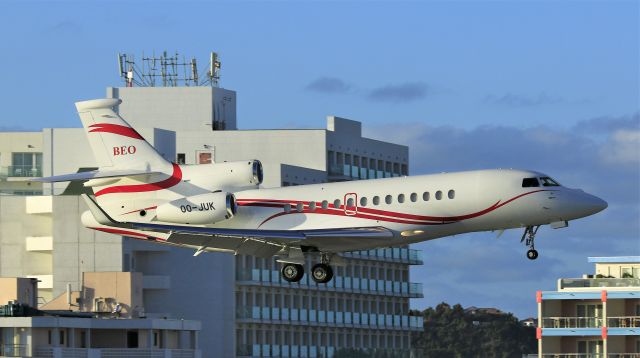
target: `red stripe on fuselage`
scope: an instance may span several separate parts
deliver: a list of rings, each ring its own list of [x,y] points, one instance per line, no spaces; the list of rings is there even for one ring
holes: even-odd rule
[[[517,199],[527,195],[551,190],[536,190],[519,195],[504,202],[499,201],[485,209],[474,213],[457,216],[425,216],[374,209],[363,207],[358,207],[358,212],[354,215],[348,216],[359,218],[398,223],[422,225],[435,225],[446,224],[478,217],[491,212]],[[283,207],[287,204],[294,205],[300,203],[308,207],[310,202],[294,200],[264,199],[237,199],[238,205],[243,206],[276,207]],[[338,208],[320,209],[312,210],[306,209],[299,213],[293,206],[291,212],[283,212],[272,215],[263,221],[260,226],[269,221],[275,218],[289,214],[311,213],[331,215],[344,215],[344,204]],[[321,203],[316,202],[316,207],[321,206]]]
[[[136,139],[144,140],[144,138],[134,129],[130,127],[125,126],[116,124],[104,123],[100,123],[89,126],[89,128],[93,128],[88,132],[101,132],[110,133],[114,134],[128,137]]]
[[[174,186],[181,182],[182,178],[182,172],[179,165],[172,163],[173,169],[172,175],[168,178],[162,181],[154,183],[142,184],[129,185],[115,186],[102,189],[95,193],[96,197],[103,195],[115,193],[135,193],[156,191],[169,188]]]

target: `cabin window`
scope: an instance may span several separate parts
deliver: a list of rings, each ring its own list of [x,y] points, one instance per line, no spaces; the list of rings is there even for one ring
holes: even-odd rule
[[[422,196],[424,201],[429,201],[430,197],[430,193],[428,192],[424,192]]]
[[[289,204],[285,204],[284,207],[284,211],[288,213],[291,211],[291,205]]]
[[[561,185],[554,180],[549,177],[541,177],[540,179],[542,183],[543,186],[559,186]]]
[[[346,202],[346,204],[347,208],[351,208],[355,207],[355,202],[353,198],[348,198]]]
[[[539,187],[540,185],[537,178],[524,178],[522,182],[522,187]]]
[[[316,203],[313,201],[309,203],[309,210],[314,211],[315,211],[316,207]]]
[[[360,200],[360,206],[367,206],[367,201],[368,201],[366,197],[361,197]]]
[[[410,199],[412,202],[416,202],[417,200],[417,194],[415,193],[411,193],[410,198]]]
[[[450,199],[454,199],[455,197],[455,190],[449,190],[448,193],[448,198]]]
[[[341,200],[339,199],[335,199],[333,204],[334,208],[338,208],[339,209],[341,205]]]
[[[373,204],[377,206],[378,205],[380,204],[380,200],[379,196],[374,196],[373,199]]]
[[[304,207],[304,204],[302,203],[297,203],[296,205],[296,209],[299,213],[303,211]]]
[[[436,200],[441,200],[442,198],[442,191],[437,191],[435,195]]]
[[[405,199],[405,195],[403,194],[399,194],[398,197],[398,202],[400,203],[404,203]]]
[[[328,202],[327,200],[323,200],[321,204],[322,209],[324,210],[328,209]]]
[[[391,204],[392,202],[392,196],[390,195],[386,195],[385,200],[386,204]]]

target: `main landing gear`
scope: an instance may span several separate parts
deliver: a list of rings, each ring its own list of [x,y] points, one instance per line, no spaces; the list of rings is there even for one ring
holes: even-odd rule
[[[321,262],[314,265],[311,269],[311,278],[317,283],[328,283],[333,277],[333,271],[329,263],[329,256],[326,254],[321,254]],[[282,278],[288,282],[299,282],[304,275],[304,268],[301,264],[285,263],[282,267],[281,272]]]
[[[536,226],[527,226],[522,236],[521,241],[525,243],[529,249],[526,254],[527,258],[531,260],[537,259],[539,253],[535,249],[534,244],[535,236],[540,226],[540,225]]]

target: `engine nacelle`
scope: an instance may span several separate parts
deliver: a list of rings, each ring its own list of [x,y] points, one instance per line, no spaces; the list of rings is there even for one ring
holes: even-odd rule
[[[165,222],[201,225],[212,224],[232,218],[237,213],[237,206],[235,198],[233,194],[224,192],[216,192],[187,197],[175,200],[158,206],[156,210],[156,220]]]
[[[218,190],[234,192],[239,190],[254,189],[263,182],[263,168],[261,162],[257,160],[245,160],[247,161],[220,162],[203,165],[187,166],[183,168],[189,178],[191,183],[204,188],[210,188],[213,190]]]

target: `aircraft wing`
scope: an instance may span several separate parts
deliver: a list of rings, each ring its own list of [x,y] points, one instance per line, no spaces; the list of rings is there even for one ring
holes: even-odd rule
[[[322,251],[337,252],[354,250],[366,243],[375,246],[388,244],[394,235],[391,231],[383,227],[371,227],[332,229],[302,230],[270,230],[214,228],[145,223],[129,223],[128,225],[131,229],[155,232],[162,232],[170,234],[167,242],[172,244],[198,246],[204,250],[217,251],[232,251],[238,254],[249,254],[261,257],[270,257],[274,255],[285,247],[312,247]]]
[[[46,177],[33,179],[30,181],[50,183],[55,182],[75,181],[105,178],[110,178],[145,175],[157,174],[161,172],[153,172],[142,170],[123,170],[103,171],[93,170],[95,171],[90,171]]]
[[[195,246],[205,251],[227,251],[239,254],[248,254],[260,257],[271,257],[286,247],[309,247],[328,252],[337,252],[358,250],[365,246],[389,246],[394,236],[392,231],[383,227],[370,227],[300,230],[266,230],[199,227],[180,225],[128,222],[118,222],[113,219],[87,195],[83,194],[84,199],[97,222],[103,225],[151,232],[160,232],[170,234],[166,242],[170,244]]]

